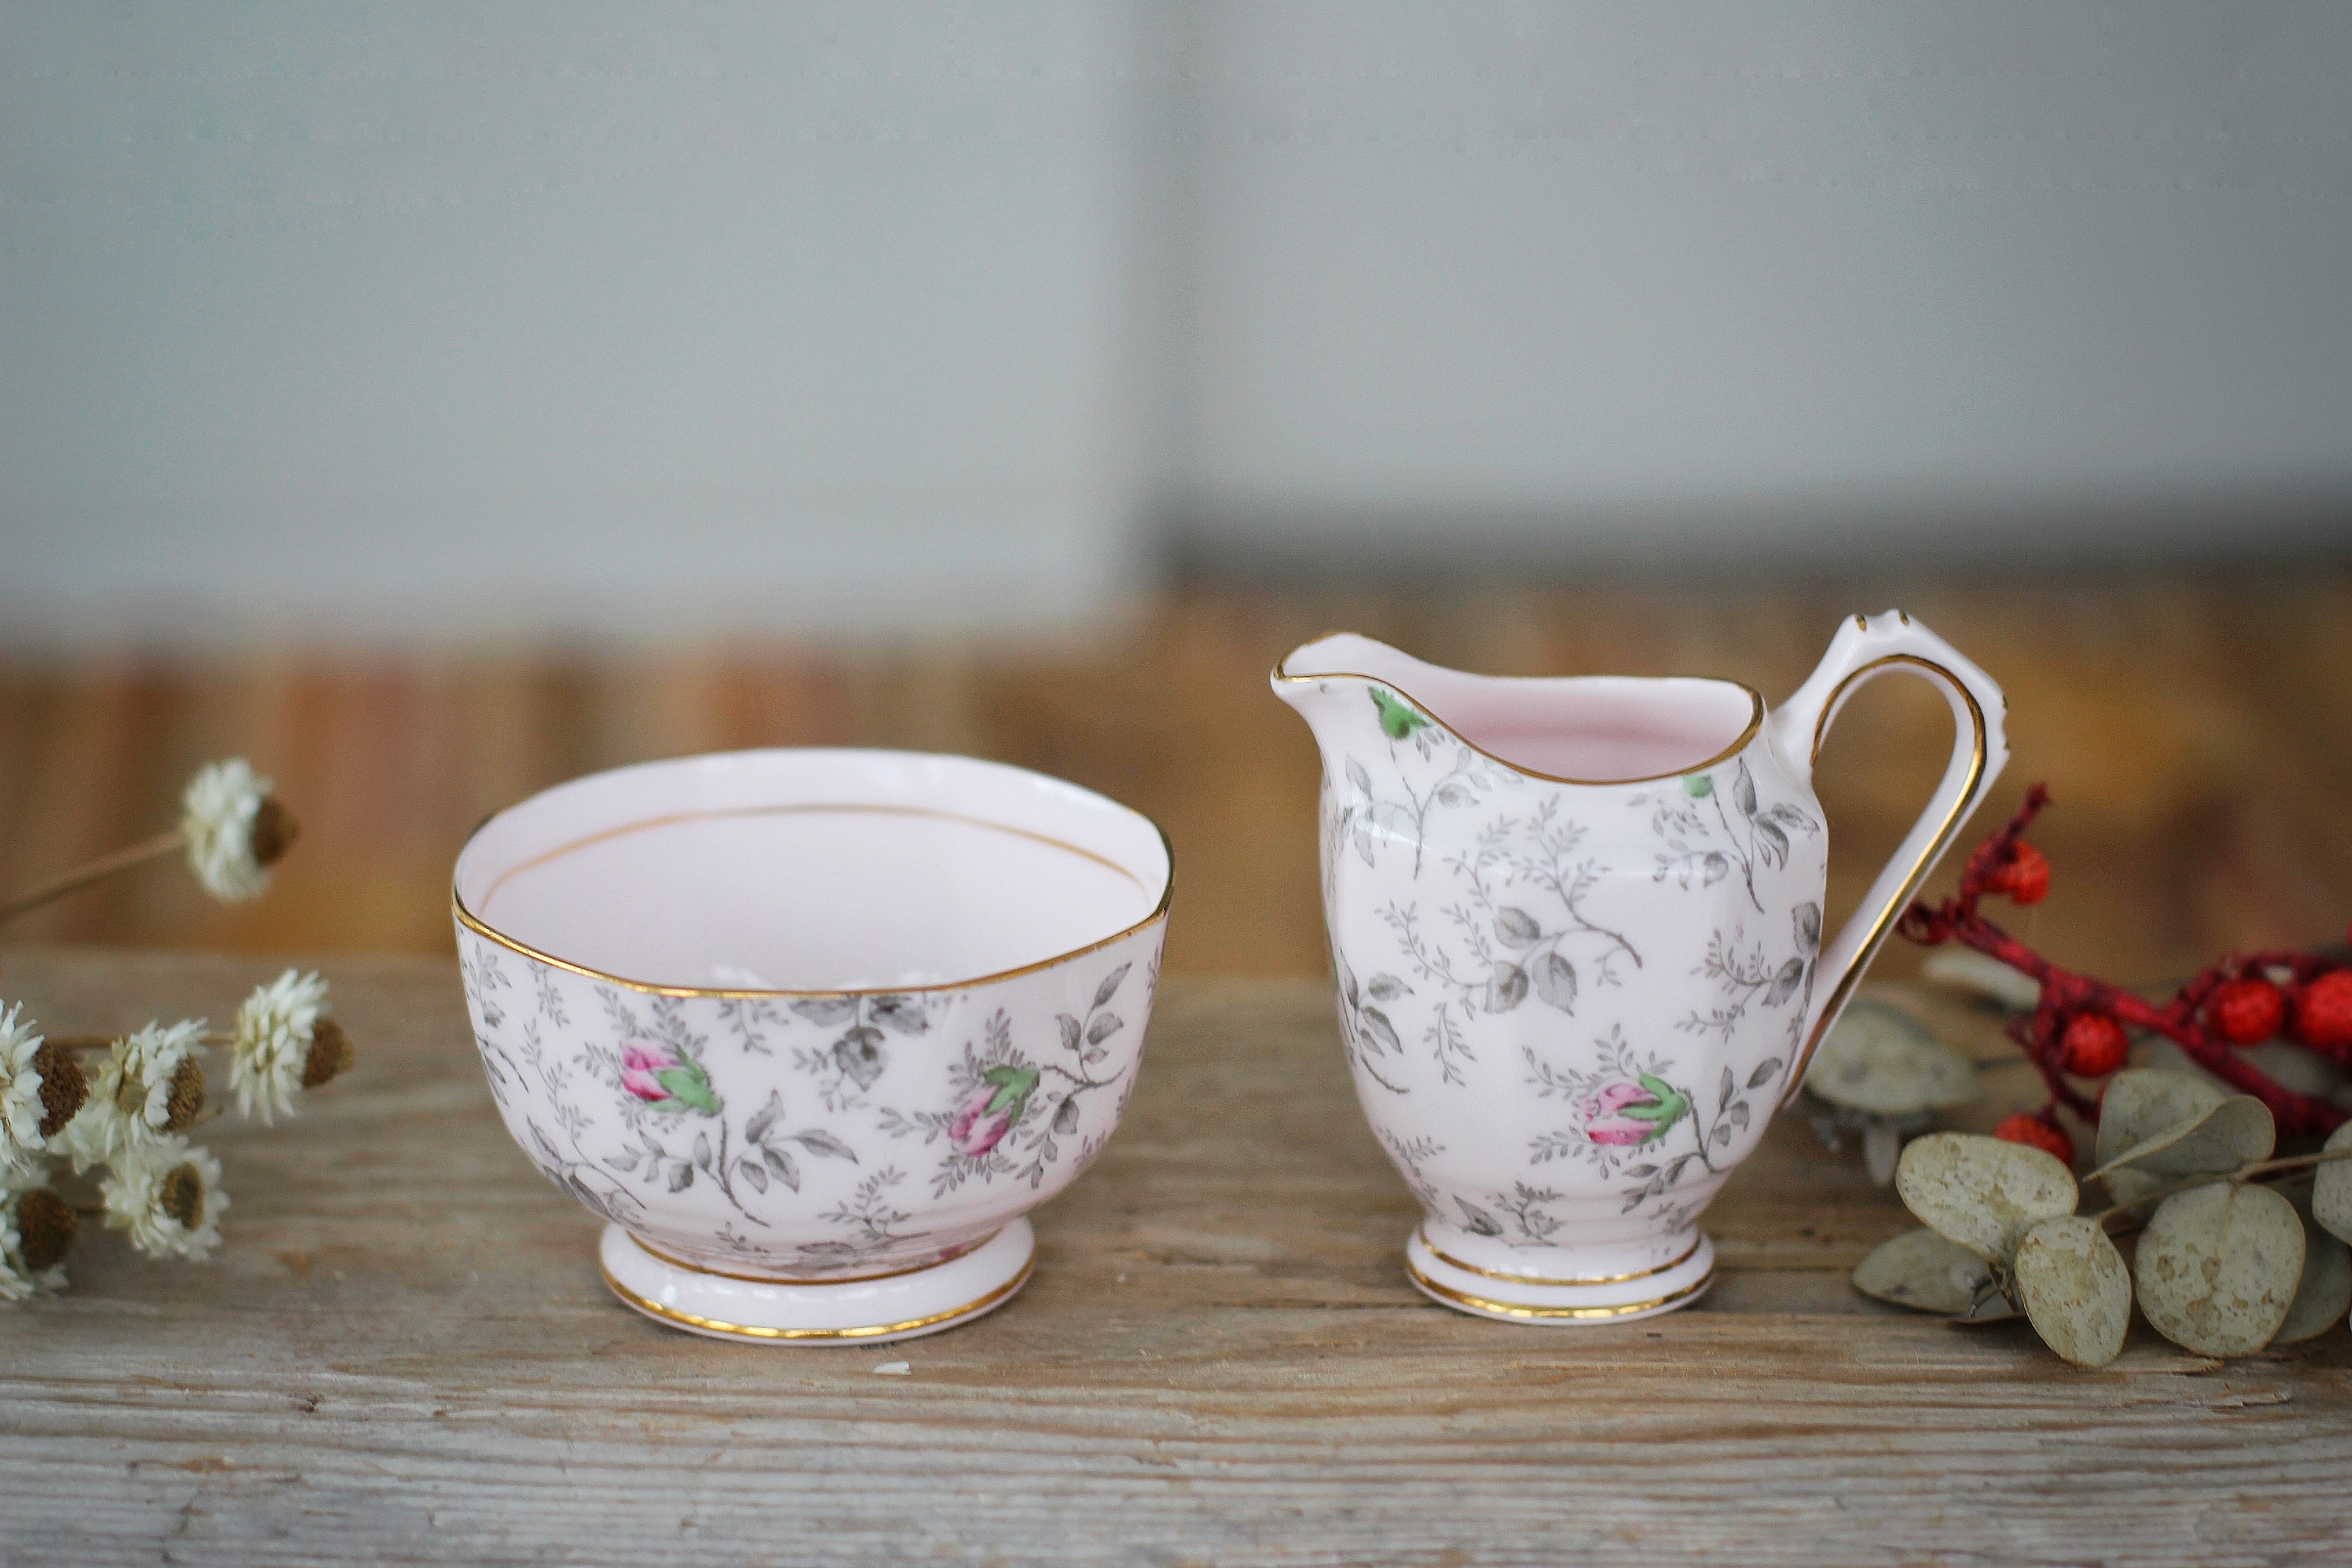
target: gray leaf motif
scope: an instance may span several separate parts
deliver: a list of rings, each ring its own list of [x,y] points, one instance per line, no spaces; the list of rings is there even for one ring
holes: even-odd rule
[[[1086,1038],[1088,1045],[1099,1046],[1105,1040],[1123,1027],[1123,1020],[1114,1014],[1104,1013],[1097,1016],[1087,1030]]]
[[[878,1024],[902,1036],[921,1035],[929,1030],[929,1022],[919,1003],[911,996],[898,995],[877,998],[870,1005],[869,1016]]]
[[[1743,816],[1754,818],[1758,811],[1758,795],[1752,777],[1744,761],[1738,763],[1734,790],[1735,802]]]
[[[737,1169],[738,1174],[763,1194],[768,1189],[769,1178],[766,1167],[760,1163],[746,1157],[740,1160]]]
[[[1075,1098],[1065,1098],[1057,1108],[1052,1121],[1051,1127],[1054,1132],[1066,1135],[1074,1132],[1078,1126],[1079,1115],[1078,1106]]]
[[[1433,793],[1434,798],[1439,804],[1454,807],[1466,806],[1475,803],[1476,797],[1466,785],[1460,781],[1449,780],[1439,785]]]
[[[1063,1047],[1066,1050],[1076,1053],[1081,1049],[1081,1025],[1076,1016],[1065,1013],[1055,1016]],[[1350,977],[1350,989],[1352,993],[1352,977]]]
[[[1132,967],[1130,963],[1123,963],[1105,976],[1095,994],[1093,1007],[1097,1010],[1107,1005],[1117,992]]]
[[[1735,1075],[1727,1065],[1723,1070],[1719,1089],[1718,1112],[1729,1105],[1736,1088]]]
[[[1503,1233],[1503,1227],[1491,1214],[1457,1195],[1454,1200],[1464,1215],[1465,1227],[1475,1234],[1486,1237],[1500,1237]]]
[[[779,1092],[772,1089],[761,1110],[745,1125],[743,1135],[747,1142],[757,1144],[763,1141],[767,1133],[781,1117],[783,1110]]]
[[[1547,953],[1534,967],[1533,985],[1538,997],[1545,1003],[1565,1013],[1573,1014],[1578,994],[1578,978],[1573,965],[1557,951]]]
[[[1411,987],[1395,975],[1384,973],[1375,975],[1365,989],[1370,996],[1376,1001],[1392,1002],[1411,992]]]
[[[1818,903],[1808,900],[1798,905],[1791,913],[1796,942],[1801,954],[1810,956],[1817,952],[1820,944],[1822,915]]]
[[[1346,763],[1346,770],[1349,780],[1359,793],[1369,799],[1372,794],[1372,783],[1368,772],[1360,763],[1349,757]]]
[[[886,1064],[880,1030],[868,1026],[861,1026],[847,1032],[833,1047],[833,1056],[838,1068],[862,1089],[869,1089],[880,1076]]]
[[[1402,1050],[1401,1039],[1390,1020],[1380,1009],[1367,1006],[1361,1009],[1360,1016],[1361,1034],[1369,1037],[1376,1047],[1401,1054]]]
[[[693,1163],[707,1172],[712,1169],[712,1150],[707,1132],[698,1132],[693,1148]]]
[[[791,1010],[801,1017],[822,1026],[843,1022],[854,1017],[856,1008],[856,1000],[846,997],[816,997],[798,1000],[790,1004]]]
[[[797,1166],[788,1154],[771,1146],[762,1146],[761,1152],[764,1163],[785,1185],[795,1192],[799,1191],[800,1180]]]
[[[791,1139],[814,1153],[827,1157],[844,1159],[853,1163],[858,1163],[854,1151],[843,1141],[832,1133],[822,1129],[812,1128],[791,1135]]]
[[[1803,979],[1806,966],[1802,958],[1791,957],[1781,967],[1765,998],[1765,1005],[1777,1006],[1787,1002],[1798,990]]]
[[[1770,862],[1777,865],[1785,863],[1790,853],[1790,842],[1784,830],[1774,822],[1759,819],[1754,825],[1760,850]]]
[[[1507,906],[1496,910],[1493,923],[1497,938],[1512,948],[1526,948],[1541,940],[1543,933],[1539,922],[1531,915],[1520,909]]]
[[[1496,964],[1488,988],[1487,1005],[1490,1012],[1502,1013],[1515,1009],[1528,994],[1530,984],[1527,972],[1515,963],[1505,962]]]
[[[668,1180],[668,1189],[672,1194],[683,1191],[690,1185],[694,1178],[693,1165],[684,1162],[680,1162],[673,1165]]]
[[[1776,1057],[1766,1059],[1751,1073],[1747,1083],[1747,1088],[1751,1091],[1762,1087],[1777,1076],[1782,1066],[1781,1058]]]

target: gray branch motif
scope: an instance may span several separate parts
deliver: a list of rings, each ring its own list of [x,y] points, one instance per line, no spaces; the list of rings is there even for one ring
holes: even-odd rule
[[[1530,999],[1573,1017],[1585,988],[1622,984],[1618,964],[1642,967],[1642,956],[1623,934],[1591,917],[1585,901],[1609,870],[1594,858],[1577,856],[1588,830],[1561,816],[1560,798],[1553,795],[1525,817],[1496,816],[1468,848],[1444,862],[1462,897],[1442,911],[1456,934],[1444,939],[1427,929],[1417,903],[1391,902],[1381,914],[1396,934],[1407,969],[1440,994],[1423,1038],[1446,1083],[1465,1083],[1465,1067],[1476,1059],[1466,1031],[1469,1019],[1514,1011]],[[1350,1003],[1360,1034],[1370,1047],[1384,1047],[1395,1030],[1386,1016],[1366,1017],[1369,1005]],[[1412,987],[1396,976],[1375,976],[1370,993],[1375,1001],[1394,1000],[1377,990],[1384,979],[1403,994]]]
[[[1352,754],[1344,758],[1345,792],[1332,780],[1335,808],[1326,830],[1325,857],[1327,880],[1336,858],[1350,846],[1368,868],[1377,864],[1376,850],[1384,841],[1408,841],[1412,845],[1414,879],[1421,876],[1431,815],[1439,808],[1467,808],[1503,785],[1523,782],[1520,775],[1456,740],[1452,742],[1448,770],[1417,789],[1403,753],[1408,747],[1425,763],[1434,760],[1446,746],[1445,732],[1412,703],[1376,685],[1368,691],[1389,742],[1390,761],[1383,784],[1377,785],[1370,771]]]
[[[866,1095],[888,1066],[890,1037],[911,1038],[929,1032],[933,1012],[948,1005],[952,998],[934,992],[890,994],[848,994],[797,998],[788,1005],[789,1018],[772,1009],[737,1023],[738,1029],[792,1026],[794,1019],[813,1025],[826,1035],[838,1028],[841,1033],[814,1045],[793,1045],[793,1067],[815,1079],[822,1104],[834,1113],[866,1105]],[[769,1050],[763,1032],[743,1037],[746,1049]]]
[[[1815,978],[1821,933],[1821,910],[1810,900],[1792,910],[1791,921],[1794,952],[1777,966],[1770,963],[1759,940],[1743,953],[1738,947],[1738,931],[1727,939],[1720,929],[1712,932],[1706,956],[1692,973],[1715,981],[1721,1001],[1704,1014],[1696,1008],[1675,1027],[1699,1036],[1716,1035],[1727,1045],[1753,1005],[1774,1010],[1793,1003],[1783,1029],[1792,1047],[1804,1025]]]
[[[1714,886],[1738,869],[1750,901],[1759,913],[1765,909],[1754,885],[1758,868],[1785,866],[1791,849],[1791,834],[1815,835],[1821,825],[1809,814],[1788,803],[1761,805],[1751,772],[1743,759],[1737,761],[1729,794],[1738,816],[1727,808],[1713,773],[1689,773],[1679,778],[1680,798],[1671,790],[1645,792],[1628,797],[1628,804],[1652,806],[1652,829],[1666,841],[1668,853],[1658,853],[1653,880],[1662,882],[1671,878],[1686,889]]]

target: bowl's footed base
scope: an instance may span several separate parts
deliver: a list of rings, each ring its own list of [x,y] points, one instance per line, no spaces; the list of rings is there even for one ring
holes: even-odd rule
[[[617,1225],[607,1225],[599,1247],[604,1281],[625,1304],[667,1325],[718,1338],[768,1344],[827,1345],[877,1344],[936,1332],[978,1318],[1010,1300],[1029,1277],[1035,1253],[1034,1231],[1025,1218],[1016,1218],[982,1247],[943,1262],[881,1278],[833,1283],[774,1283],[684,1267],[650,1253]]]
[[[1508,1322],[1538,1325],[1588,1325],[1623,1322],[1672,1311],[1695,1302],[1713,1281],[1716,1259],[1713,1243],[1702,1233],[1690,1251],[1666,1268],[1637,1277],[1590,1283],[1545,1282],[1470,1267],[1444,1257],[1433,1248],[1421,1228],[1416,1226],[1406,1246],[1407,1274],[1415,1285],[1435,1300],[1461,1311]]]

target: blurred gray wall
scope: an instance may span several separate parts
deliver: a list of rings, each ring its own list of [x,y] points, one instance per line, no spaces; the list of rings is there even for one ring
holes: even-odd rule
[[[2329,0],[2087,4],[1014,5],[115,5],[0,1],[0,637],[408,635],[1004,626],[1058,621],[1118,601],[1169,558],[1360,572],[1430,559],[1786,561],[2308,546],[2352,536],[2352,7]]]

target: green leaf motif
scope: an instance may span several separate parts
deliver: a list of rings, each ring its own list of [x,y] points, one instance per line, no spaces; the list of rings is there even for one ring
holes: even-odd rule
[[[1406,740],[1416,731],[1428,725],[1432,721],[1412,704],[1378,687],[1371,687],[1369,693],[1379,713],[1381,725],[1385,734],[1393,741]]]
[[[656,1081],[671,1095],[671,1100],[711,1115],[719,1114],[722,1103],[712,1090],[699,1068],[690,1064],[661,1070],[655,1075]]]
[[[1711,775],[1705,773],[1684,775],[1682,783],[1688,795],[1695,799],[1706,799],[1712,795],[1714,789]]]
[[[1690,1108],[1688,1099],[1661,1079],[1644,1073],[1638,1080],[1654,1098],[1654,1103],[1626,1105],[1616,1113],[1622,1118],[1651,1123],[1651,1129],[1642,1142],[1645,1144],[1663,1137],[1688,1113]]]
[[[1040,1069],[1000,1066],[989,1069],[982,1075],[983,1081],[994,1086],[997,1091],[987,1106],[987,1114],[1010,1110],[1016,1121],[1041,1077]]]

